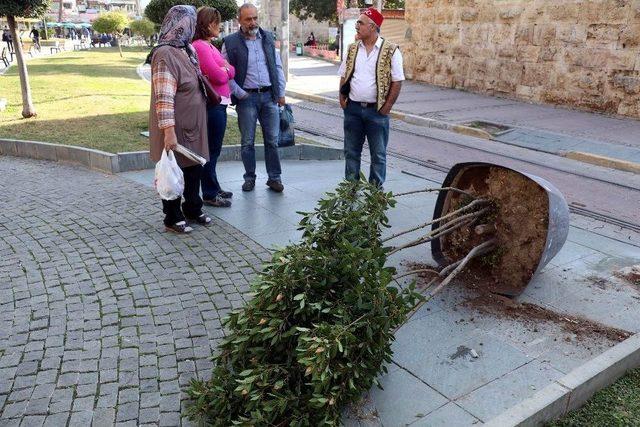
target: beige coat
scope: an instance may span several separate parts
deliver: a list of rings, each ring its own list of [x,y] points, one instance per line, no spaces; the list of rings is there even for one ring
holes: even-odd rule
[[[163,46],[155,50],[152,61],[152,70],[159,61],[164,61],[170,72],[177,81],[178,85],[174,103],[175,127],[177,142],[205,158],[209,159],[207,128],[206,100],[200,88],[195,66],[191,63],[187,54],[184,50],[168,46]],[[155,106],[154,88],[152,83],[149,123],[150,157],[155,162],[159,161],[164,147],[164,138],[163,131],[158,128],[158,121]],[[177,163],[182,167],[194,166],[196,163],[175,152]]]

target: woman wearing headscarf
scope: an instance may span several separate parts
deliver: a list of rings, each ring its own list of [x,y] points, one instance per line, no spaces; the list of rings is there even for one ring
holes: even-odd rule
[[[227,207],[231,206],[232,193],[222,189],[218,181],[216,171],[216,164],[220,154],[227,124],[227,107],[231,102],[230,98],[231,94],[229,83],[235,76],[235,69],[222,56],[218,50],[211,42],[211,38],[219,36],[221,17],[219,11],[212,7],[204,6],[197,10],[197,21],[193,46],[197,53],[202,74],[206,76],[221,98],[220,104],[207,106],[208,130],[208,137],[210,160],[204,167],[202,178],[202,193],[205,204],[217,207]]]
[[[147,58],[147,63],[151,63],[152,75],[149,131],[151,159],[156,162],[161,158],[162,150],[173,150],[178,143],[208,159],[206,100],[202,85],[199,79],[199,65],[197,56],[191,44],[195,31],[196,13],[194,6],[177,5],[172,7],[164,18],[160,33],[159,41]],[[202,165],[174,152],[178,164],[183,171],[185,184],[183,197],[175,200],[162,200],[165,216],[164,223],[167,230],[179,233],[188,233],[192,231],[186,220],[194,221],[202,225],[208,225],[212,220],[202,212],[203,203],[199,193]]]

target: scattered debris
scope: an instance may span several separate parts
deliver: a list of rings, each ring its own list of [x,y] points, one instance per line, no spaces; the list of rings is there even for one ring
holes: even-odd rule
[[[626,267],[614,273],[615,276],[624,280],[636,286],[640,286],[640,264],[637,265]]]
[[[531,303],[519,303],[509,298],[493,294],[486,294],[468,300],[464,304],[480,312],[513,319],[521,321],[534,329],[542,322],[551,322],[561,327],[563,331],[575,335],[577,340],[584,340],[590,338],[605,338],[614,342],[620,342],[631,336],[630,332],[601,324],[584,318],[558,313]],[[571,341],[570,336],[564,339]]]
[[[575,335],[577,340],[585,340],[589,338],[604,338],[614,342],[621,342],[632,334],[627,331],[614,328],[580,317],[557,313],[549,309],[530,303],[520,303],[508,297],[491,293],[493,278],[487,274],[483,275],[476,271],[465,271],[458,278],[457,288],[466,290],[468,294],[467,299],[463,304],[481,313],[493,315],[497,317],[514,319],[522,322],[534,332],[539,332],[540,324],[544,322],[549,322],[559,325],[565,332]],[[433,275],[426,273],[418,276],[418,287],[423,282],[428,282]],[[435,267],[417,263],[412,263],[410,268],[427,270]]]
[[[594,286],[600,289],[605,290],[606,289],[612,284],[608,279],[597,276],[590,276],[586,277],[586,279],[592,287],[593,286]]]
[[[449,356],[449,360],[454,360],[471,354],[472,349],[462,345],[463,346],[458,346],[457,351],[453,354]]]

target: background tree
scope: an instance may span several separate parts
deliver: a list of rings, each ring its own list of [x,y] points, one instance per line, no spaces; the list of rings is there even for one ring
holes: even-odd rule
[[[405,7],[405,0],[386,0],[384,1],[383,2],[383,8],[390,9],[404,9]]]
[[[49,0],[2,0],[0,3],[0,16],[6,16],[12,38],[16,55],[21,87],[23,105],[22,116],[26,119],[37,115],[35,108],[32,101],[27,69],[20,40],[17,33],[16,17],[33,18],[40,17],[47,11],[49,4]]]
[[[320,22],[327,21],[335,24],[338,20],[336,9],[336,0],[290,0],[290,11],[301,20],[305,20],[309,18],[313,18]],[[405,0],[385,0],[383,3],[383,8],[394,9],[404,9]],[[362,8],[366,7],[364,0],[358,0],[358,7]]]
[[[205,5],[216,8],[220,12],[223,23],[236,17],[238,6],[234,0],[151,0],[149,4],[146,6],[144,14],[153,22],[159,25],[161,25],[164,18],[169,9],[175,5],[192,5],[198,8]]]
[[[313,18],[319,22],[328,21],[332,23],[337,23],[336,2],[335,0],[290,0],[290,12],[302,20],[305,20],[309,18]]]
[[[143,36],[148,45],[150,43],[149,39],[155,32],[155,24],[145,17],[145,18],[139,20],[135,20],[131,22],[130,27],[132,33]]]
[[[112,11],[101,14],[93,21],[92,26],[94,30],[100,33],[112,34],[114,37],[119,50],[120,56],[123,57],[122,51],[118,37],[121,36],[124,30],[129,23],[129,18],[124,13],[117,11]]]

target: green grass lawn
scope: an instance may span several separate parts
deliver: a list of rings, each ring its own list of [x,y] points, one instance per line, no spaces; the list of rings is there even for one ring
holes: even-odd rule
[[[635,426],[640,425],[640,368],[630,372],[609,387],[598,392],[581,408],[572,412],[562,419],[549,425],[553,427],[592,427]]]
[[[124,58],[120,57],[117,48],[102,48],[85,51],[64,52],[54,56],[35,59],[27,63],[34,103],[38,116],[31,119],[21,119],[22,104],[19,77],[15,66],[10,68],[0,79],[0,97],[8,98],[7,110],[0,113],[0,137],[16,139],[40,141],[88,147],[114,153],[118,152],[148,150],[148,139],[139,134],[148,128],[148,115],[150,100],[150,86],[136,74],[136,67],[145,60],[148,49],[140,47],[123,48]],[[235,117],[229,117],[224,144],[239,144],[240,138]],[[256,134],[256,141],[260,141],[261,136]]]

